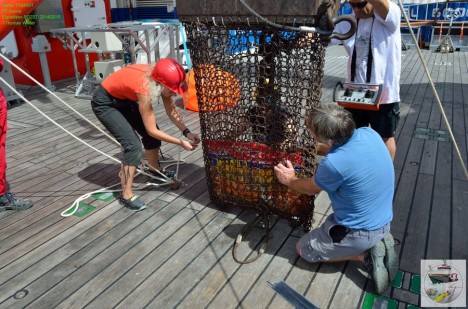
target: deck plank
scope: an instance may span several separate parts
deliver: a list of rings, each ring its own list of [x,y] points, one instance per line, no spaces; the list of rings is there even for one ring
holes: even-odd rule
[[[461,237],[458,235],[467,235],[468,227],[466,223],[466,218],[468,218],[468,207],[466,207],[467,202],[468,198],[468,182],[466,181],[454,180],[453,193],[452,192],[453,200],[452,225],[451,236],[450,253],[449,257],[453,259],[468,259],[468,250],[466,250],[466,237]]]
[[[192,235],[190,233],[184,238],[176,238],[171,240],[169,244],[173,249],[165,251],[163,247],[157,257],[148,260],[153,262],[148,264],[147,260],[139,264],[137,269],[142,270],[147,270],[144,281],[139,281],[133,288],[130,294],[123,296],[126,298],[119,297],[118,307],[123,308],[127,308],[130,306],[140,308],[147,305],[153,300],[157,301],[160,297],[154,298],[158,295],[161,295],[170,289],[169,287],[174,284],[179,284],[181,289],[189,289],[200,280],[200,276],[211,268],[212,263],[216,263],[217,258],[226,254],[232,244],[228,238],[224,237],[224,231],[227,226],[234,224],[249,217],[248,213],[241,213],[241,217],[233,216],[225,216],[219,215],[203,229]],[[177,283],[179,276],[186,279]],[[110,300],[112,304],[117,304],[114,300]],[[234,214],[238,213],[240,209],[236,209]],[[166,305],[172,307],[174,303]],[[94,305],[99,306],[100,301]],[[194,272],[194,277],[189,275]],[[124,280],[121,284],[126,284]],[[173,291],[177,294],[177,289]],[[187,281],[187,274],[189,277]]]
[[[268,281],[283,280],[317,306],[324,308],[360,308],[366,293],[373,292],[373,284],[359,263],[313,264],[300,259],[295,252],[295,244],[304,231],[291,229],[286,221],[272,218],[272,237],[266,252],[253,264],[238,265],[231,256],[232,245],[241,228],[255,217],[255,212],[248,209],[220,207],[211,203],[208,194],[201,146],[193,152],[181,151],[179,146],[163,143],[162,149],[165,159],[181,159],[186,162],[180,165],[179,178],[186,185],[175,191],[166,186],[149,189],[134,189],[149,206],[144,212],[134,213],[121,207],[116,200],[105,202],[90,198],[84,201],[97,208],[84,218],[75,217],[61,218],[60,213],[82,194],[118,183],[119,164],[84,145],[52,124],[29,105],[22,103],[8,109],[10,128],[7,140],[8,177],[13,192],[34,199],[34,207],[23,212],[0,212],[0,308],[106,308],[110,307],[129,308],[291,308],[289,304],[268,286]],[[401,121],[396,133],[397,149],[395,164],[396,183],[392,232],[401,243],[396,249],[400,256],[400,268],[404,273],[403,287],[390,289],[383,294],[399,301],[399,309],[409,304],[418,305],[418,295],[408,291],[411,275],[419,273],[420,259],[468,259],[468,245],[460,235],[466,235],[468,185],[452,140],[447,142],[414,138],[415,128],[447,130],[441,111],[435,99],[416,51],[411,49],[403,52],[401,87]],[[468,156],[468,106],[465,102],[468,92],[468,52],[443,54],[423,49],[422,54],[431,74],[465,163]],[[121,148],[49,94],[40,91],[31,94],[32,103],[78,137],[117,159],[121,156]],[[327,47],[321,102],[329,103],[336,82],[344,80],[347,56],[341,46]],[[57,85],[56,93],[98,127],[103,128],[90,108],[89,100],[75,99],[69,81]],[[325,192],[317,195],[313,227],[319,226],[331,212],[330,202]],[[241,244],[241,257],[254,253],[263,236],[257,225]],[[158,124],[171,135],[181,136],[180,131],[166,117],[162,104],[154,103]],[[180,111],[187,126],[194,132],[200,133],[199,114],[189,111]],[[20,289],[29,290],[24,299],[15,299],[11,296]],[[135,183],[145,183],[146,177],[139,176]]]
[[[272,228],[271,235],[267,252],[259,259],[253,263],[238,266],[235,272],[231,275],[226,283],[222,285],[217,294],[212,300],[207,308],[226,308],[231,306],[234,304],[242,304],[244,298],[250,293],[255,293],[255,285],[258,279],[268,266],[271,261],[273,252],[277,252],[284,242],[291,231],[291,229],[285,221],[280,221]],[[267,284],[265,282],[261,284]]]

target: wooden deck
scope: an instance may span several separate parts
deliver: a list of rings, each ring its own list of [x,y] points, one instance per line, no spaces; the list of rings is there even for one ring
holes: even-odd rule
[[[27,104],[19,104],[9,110],[9,130],[7,142],[8,177],[13,192],[20,197],[31,197],[35,207],[25,211],[0,213],[0,308],[274,308],[292,307],[269,287],[268,282],[282,279],[320,308],[361,308],[367,292],[373,292],[373,284],[361,266],[355,263],[310,264],[298,258],[295,252],[295,244],[302,232],[291,229],[284,220],[272,221],[272,236],[265,254],[255,262],[245,265],[236,264],[231,255],[232,244],[241,228],[255,216],[252,211],[238,208],[220,209],[211,203],[207,193],[201,148],[191,152],[182,152],[181,157],[186,163],[180,167],[179,178],[187,184],[175,192],[166,187],[138,191],[149,205],[146,210],[136,213],[122,207],[114,200],[106,202],[89,198],[85,202],[97,208],[82,218],[74,216],[64,218],[59,215],[80,195],[118,182],[118,164],[79,142],[50,122]],[[402,242],[398,247],[404,286],[390,289],[385,295],[398,301],[398,308],[419,304],[419,295],[409,291],[411,276],[420,273],[420,259],[467,259],[468,184],[446,127],[416,51],[411,49],[403,53],[401,121],[398,129],[395,168],[397,177],[392,233]],[[443,53],[423,52],[466,165],[467,160],[468,94],[468,52]],[[121,149],[49,94],[28,91],[28,97],[32,103],[75,135],[108,154],[118,156]],[[332,88],[345,74],[346,57],[342,46],[328,48],[323,91],[323,102],[330,102]],[[57,84],[57,95],[97,124],[97,120],[91,111],[89,101],[75,99],[73,86]],[[316,200],[315,227],[331,210],[326,194],[321,193]],[[258,226],[242,245],[241,255],[251,254],[260,241],[262,234]],[[185,121],[193,131],[199,131],[198,114],[182,110]],[[166,158],[177,158],[179,148],[165,144],[162,149]],[[165,116],[157,119],[170,132],[176,134],[175,126],[164,125]],[[423,138],[438,135],[441,141]]]

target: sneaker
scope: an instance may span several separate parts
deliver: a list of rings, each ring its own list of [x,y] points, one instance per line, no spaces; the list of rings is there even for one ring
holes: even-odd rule
[[[387,269],[384,263],[385,254],[386,250],[384,242],[382,240],[377,243],[377,245],[371,248],[370,255],[372,263],[372,276],[377,293],[381,294],[386,290],[389,285],[389,274]]]
[[[171,179],[175,177],[175,171],[171,170],[163,170],[163,173],[166,177],[171,178]]]
[[[161,173],[167,177],[167,178],[172,179],[175,177],[175,171],[169,170],[164,170],[159,172]],[[157,172],[149,170],[148,173],[155,177],[162,179],[162,176]],[[160,180],[153,178],[151,178],[147,181],[152,182],[160,182]]]
[[[119,195],[118,199],[120,204],[127,208],[128,208],[135,211],[140,211],[146,208],[146,204],[142,201],[135,195],[128,199],[126,199],[121,195]]]
[[[33,206],[33,202],[31,200],[27,199],[18,199],[14,198],[13,194],[9,192],[8,192],[1,196],[0,197],[0,212],[7,210],[24,210],[32,207]]]
[[[392,282],[396,275],[398,270],[399,264],[399,262],[398,257],[395,250],[394,251],[394,246],[395,242],[393,236],[389,233],[382,239],[385,246],[385,254],[384,263],[389,273],[389,281]]]

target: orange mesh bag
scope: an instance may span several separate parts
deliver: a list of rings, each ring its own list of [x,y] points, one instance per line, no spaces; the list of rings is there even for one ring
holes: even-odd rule
[[[199,112],[200,110],[210,112],[228,109],[236,106],[240,98],[240,83],[231,73],[219,69],[212,65],[206,65],[202,64],[197,68],[195,73],[193,68],[188,75],[188,90],[186,107],[190,110]],[[195,75],[202,76],[197,84],[195,80]],[[200,101],[204,103],[200,107],[198,101],[197,96],[201,98]]]

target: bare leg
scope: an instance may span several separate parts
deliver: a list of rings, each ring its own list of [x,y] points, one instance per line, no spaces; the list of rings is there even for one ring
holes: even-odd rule
[[[136,168],[135,166],[125,165],[121,164],[121,171],[120,178],[121,176],[122,196],[126,199],[130,199],[133,195],[132,188],[134,176],[135,174]]]
[[[393,137],[389,138],[383,138],[383,140],[387,147],[389,152],[393,162],[393,159],[394,161],[396,151],[396,147],[395,138]]]
[[[362,255],[347,257],[335,260],[324,261],[322,262],[333,263],[339,262],[352,261],[356,261],[360,262],[365,263],[365,259],[364,254],[360,254]]]
[[[159,148],[154,148],[156,149],[146,150],[145,151],[145,155],[149,165],[153,168],[159,170],[161,170],[161,168],[159,164]]]

